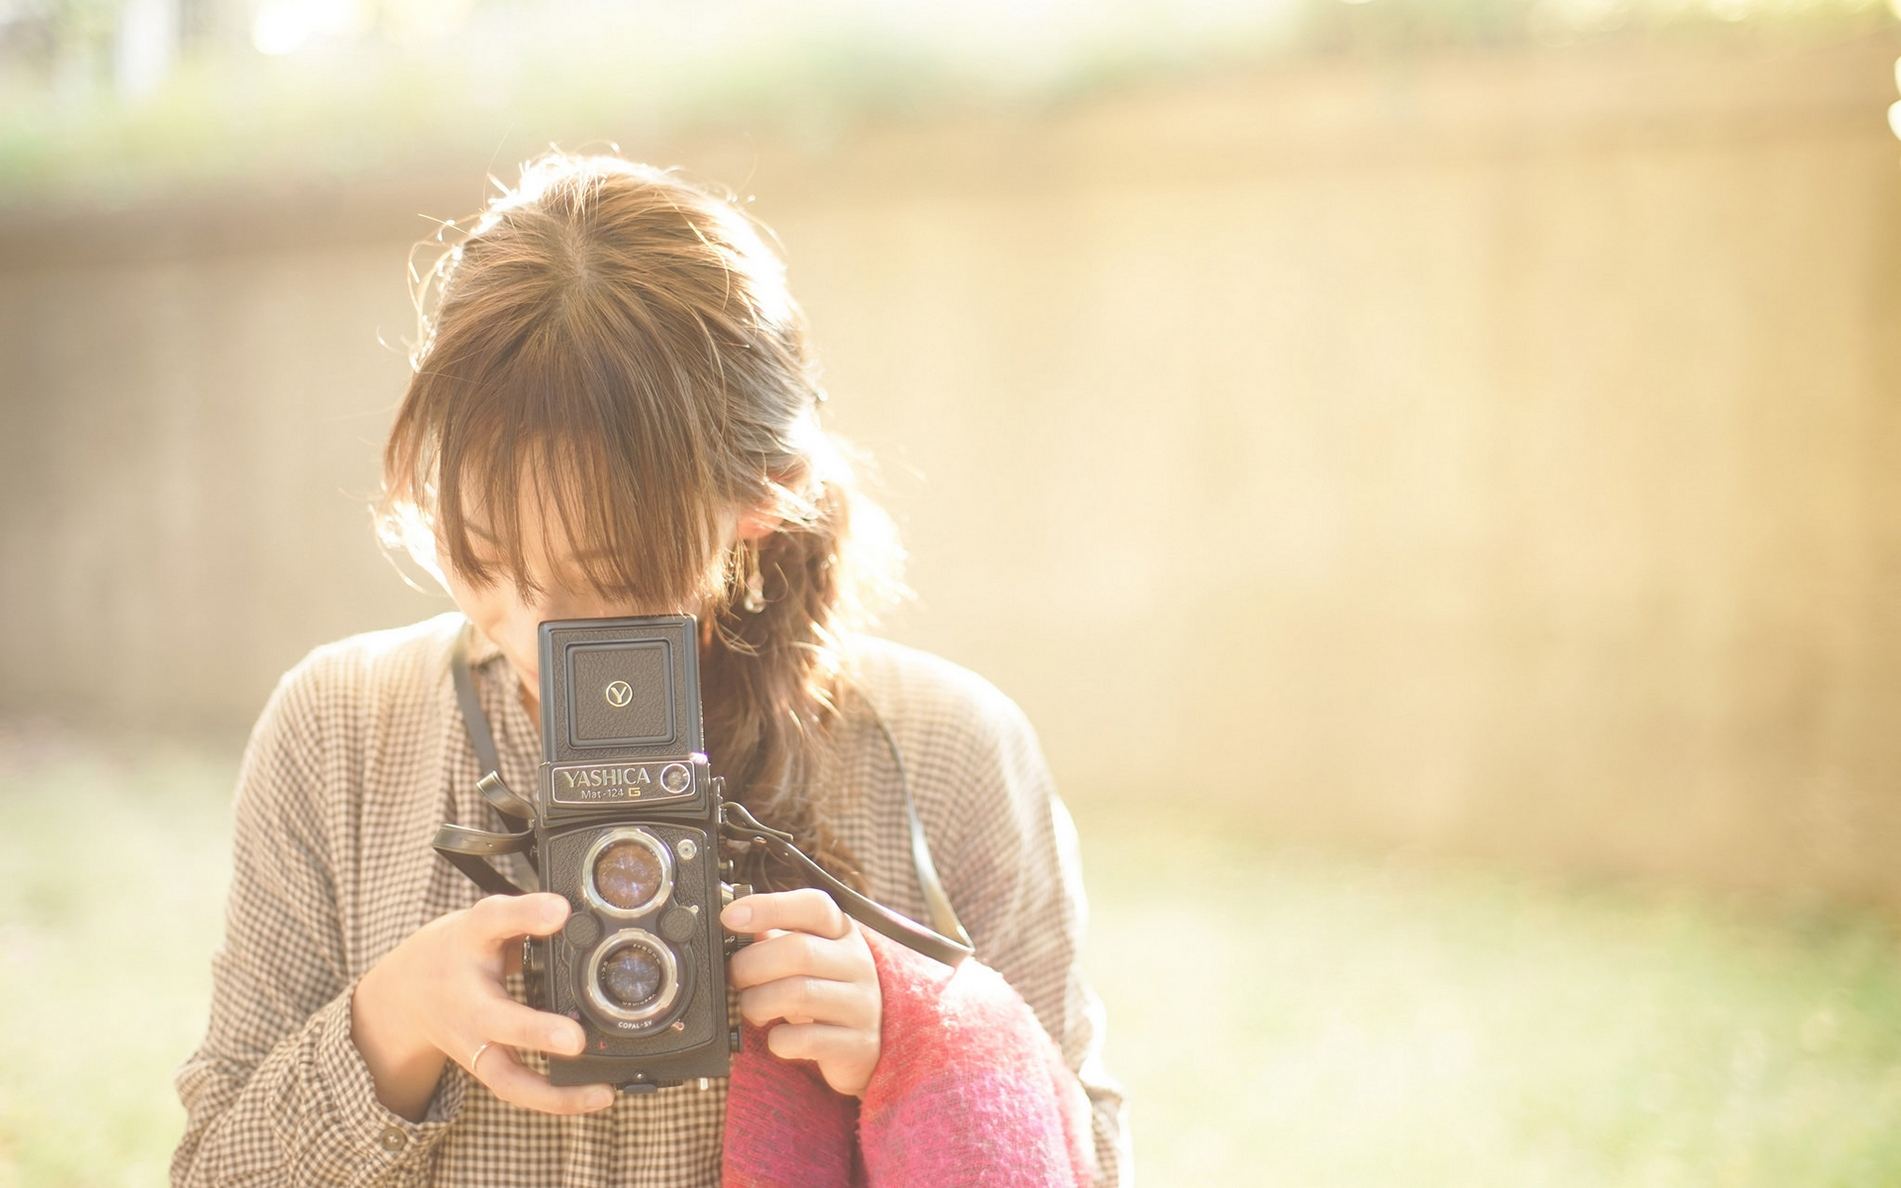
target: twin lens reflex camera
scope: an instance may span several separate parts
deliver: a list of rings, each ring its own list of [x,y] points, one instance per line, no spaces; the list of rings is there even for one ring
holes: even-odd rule
[[[950,915],[950,939],[865,898],[829,875],[793,846],[791,836],[756,821],[740,803],[723,799],[723,778],[711,776],[703,739],[696,618],[686,615],[546,621],[538,628],[542,757],[532,803],[504,786],[460,642],[455,659],[458,696],[479,756],[489,769],[476,786],[497,810],[525,827],[503,834],[445,823],[434,848],[489,892],[523,892],[486,860],[500,853],[525,852],[542,889],[565,894],[573,909],[559,933],[523,940],[524,985],[530,1006],[578,1019],[587,1038],[583,1056],[549,1056],[549,1080],[558,1086],[606,1082],[632,1092],[728,1073],[740,1032],[729,1017],[725,958],[747,938],[728,936],[717,918],[725,903],[754,889],[735,874],[764,882],[763,852],[780,856],[833,896],[848,914],[908,945],[951,964],[969,953],[968,938]]]

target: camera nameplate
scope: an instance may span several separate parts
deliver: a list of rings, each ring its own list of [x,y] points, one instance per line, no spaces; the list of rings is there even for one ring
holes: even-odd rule
[[[648,762],[584,763],[551,766],[549,783],[550,795],[555,804],[580,806],[606,803],[649,802],[674,802],[692,798],[698,789],[690,766],[675,760]]]

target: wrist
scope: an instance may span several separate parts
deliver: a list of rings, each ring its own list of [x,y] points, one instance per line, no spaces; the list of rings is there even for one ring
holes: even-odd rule
[[[387,980],[387,970],[378,962],[358,980],[351,1002],[351,1038],[371,1075],[379,1102],[392,1111],[415,1122],[421,1119],[446,1066],[446,1054],[422,1037],[419,1029],[412,1025]]]

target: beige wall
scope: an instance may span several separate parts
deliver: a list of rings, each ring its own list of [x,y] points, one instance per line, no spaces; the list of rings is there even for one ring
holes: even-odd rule
[[[1272,834],[1901,900],[1901,494],[1895,320],[1901,289],[1901,147],[1883,126],[1898,45],[1822,51],[1630,48],[1328,68],[1155,88],[1046,112],[857,131],[787,149],[757,139],[623,148],[743,186],[789,247],[795,287],[814,318],[840,427],[880,454],[923,598],[890,631],[984,671],[1031,710],[1071,798],[1148,796],[1173,813],[1213,796]],[[373,546],[361,500],[375,488],[374,453],[405,376],[407,244],[479,201],[480,163],[446,183],[407,178],[126,213],[14,211],[0,237],[0,342],[4,343],[0,709],[173,728],[247,725],[276,675],[314,643],[446,607],[408,591]]]

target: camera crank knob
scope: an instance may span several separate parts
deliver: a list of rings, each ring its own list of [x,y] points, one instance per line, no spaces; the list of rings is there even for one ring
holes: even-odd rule
[[[754,893],[752,886],[744,883],[728,884],[722,883],[721,888],[723,906],[739,898],[743,898]],[[754,937],[746,933],[728,933],[724,939],[724,951],[729,957],[740,948],[754,942]]]
[[[729,1047],[731,1052],[736,1053],[740,1051],[742,1046],[741,1029],[737,1027],[734,1027],[729,1030]]]

